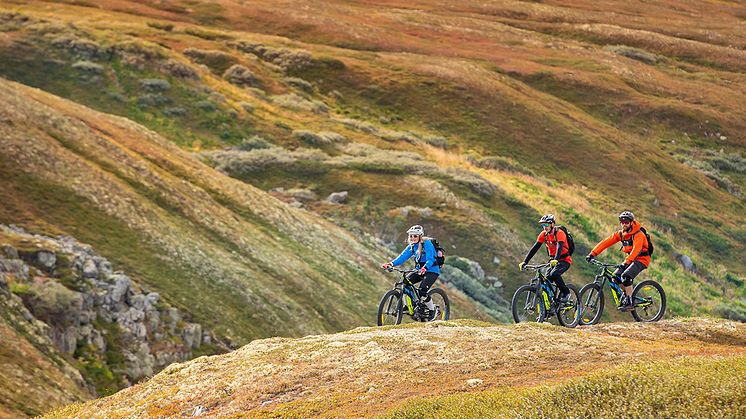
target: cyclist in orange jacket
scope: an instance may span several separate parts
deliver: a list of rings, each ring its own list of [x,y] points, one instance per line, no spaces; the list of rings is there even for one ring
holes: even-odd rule
[[[624,312],[634,310],[634,306],[631,300],[633,279],[649,266],[650,260],[650,255],[648,249],[648,242],[644,233],[640,231],[641,227],[640,223],[636,220],[633,213],[629,211],[623,211],[618,217],[622,228],[597,244],[586,257],[586,261],[590,261],[609,247],[621,241],[622,245],[622,251],[628,254],[623,264],[618,265],[614,273],[614,278],[620,278],[623,285],[625,294],[622,299],[619,309]]]
[[[572,258],[569,252],[569,248],[567,236],[564,231],[555,227],[555,217],[551,214],[545,214],[538,222],[544,230],[539,234],[535,243],[519,266],[519,270],[523,271],[523,268],[531,259],[539,249],[544,242],[549,253],[551,269],[547,277],[557,285],[560,292],[559,299],[561,303],[567,303],[570,293],[570,291],[561,276],[571,267],[572,262]]]

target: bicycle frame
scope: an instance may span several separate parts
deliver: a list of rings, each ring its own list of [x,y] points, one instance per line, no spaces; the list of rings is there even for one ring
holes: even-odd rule
[[[621,303],[621,296],[625,294],[621,286],[613,281],[614,273],[609,267],[617,266],[596,261],[595,264],[601,267],[598,274],[594,278],[594,283],[599,284],[600,290],[603,291],[604,285],[608,282],[616,306],[619,307]],[[652,303],[646,299],[637,296],[634,302],[634,307],[644,307],[649,305]]]
[[[556,295],[558,295],[558,287],[553,282],[549,280],[543,270],[549,266],[549,263],[541,265],[528,265],[524,266],[524,269],[537,271],[534,277],[530,282],[529,285],[538,285],[544,291],[541,293],[543,302],[547,313],[549,313],[551,309]]]
[[[396,271],[401,273],[402,279],[394,285],[393,289],[401,290],[402,296],[406,302],[407,313],[411,316],[414,315],[414,311],[420,300],[419,290],[411,282],[407,275],[417,270],[402,270],[395,268],[391,268],[391,271]],[[405,295],[408,298],[404,298]]]

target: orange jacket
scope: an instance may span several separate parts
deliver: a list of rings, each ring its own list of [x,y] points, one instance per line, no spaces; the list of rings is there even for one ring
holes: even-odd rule
[[[646,236],[640,231],[641,225],[637,220],[632,222],[632,229],[628,232],[624,232],[620,230],[613,233],[608,237],[597,244],[590,253],[594,257],[601,253],[609,247],[621,241],[623,245],[622,251],[628,254],[624,261],[625,264],[629,264],[636,260],[640,262],[647,268],[650,262],[650,255],[640,256],[640,253],[647,254],[648,248]]]

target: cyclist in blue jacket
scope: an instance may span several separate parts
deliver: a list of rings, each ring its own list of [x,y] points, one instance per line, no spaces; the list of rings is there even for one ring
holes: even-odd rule
[[[428,293],[428,291],[440,275],[440,269],[436,262],[436,249],[430,238],[424,236],[424,228],[420,225],[414,225],[407,231],[408,237],[407,242],[407,246],[398,257],[391,261],[381,265],[382,269],[387,269],[393,266],[398,266],[403,264],[413,256],[415,257],[415,266],[418,270],[409,274],[408,278],[413,284],[420,283],[419,288],[419,293],[421,301],[427,307],[430,321],[434,319],[438,316],[436,307]]]

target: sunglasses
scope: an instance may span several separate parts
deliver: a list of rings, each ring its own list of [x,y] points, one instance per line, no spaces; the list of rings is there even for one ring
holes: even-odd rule
[[[414,234],[410,234],[409,237],[410,238],[420,237],[420,235]]]
[[[620,224],[631,224],[632,221],[628,220],[620,220]]]
[[[552,224],[546,223],[541,223],[540,226],[543,227],[548,227]]]

